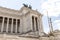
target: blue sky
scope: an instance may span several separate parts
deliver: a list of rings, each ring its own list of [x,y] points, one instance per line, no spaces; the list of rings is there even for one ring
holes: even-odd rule
[[[48,16],[52,18],[53,26],[54,30],[59,29],[60,31],[60,26],[59,28],[60,24],[60,0],[0,0],[0,6],[9,8],[13,9],[18,10],[23,6],[22,4],[24,3],[32,6],[32,7],[35,11],[37,9],[40,13],[44,15],[43,18],[43,24],[44,30],[46,33],[49,32],[48,22],[47,17],[47,10],[48,12]]]

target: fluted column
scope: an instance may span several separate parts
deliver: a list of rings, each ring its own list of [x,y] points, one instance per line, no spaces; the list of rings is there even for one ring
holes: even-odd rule
[[[34,16],[34,26],[35,30],[33,31],[36,31],[36,21]]]
[[[3,32],[4,24],[4,18],[5,20],[4,16],[2,22],[1,32]]]
[[[9,22],[9,18],[7,18],[7,23],[6,32],[8,33]]]
[[[13,17],[12,20],[11,29],[11,33],[13,33]]]
[[[20,32],[20,26],[21,22],[19,25],[19,34]],[[20,21],[19,20],[19,22],[20,22]]]
[[[35,16],[34,18],[34,30],[33,28],[34,32],[34,36],[35,35],[36,27]]]
[[[17,33],[17,18],[16,21],[15,33]]]
[[[38,36],[39,34],[39,19],[37,17],[37,21],[36,19],[37,23],[36,27],[37,33]]]

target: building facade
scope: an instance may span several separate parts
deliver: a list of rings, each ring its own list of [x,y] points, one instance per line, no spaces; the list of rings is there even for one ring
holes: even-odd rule
[[[42,17],[43,15],[36,10],[32,10],[31,7],[27,7],[25,4],[20,10],[15,10],[3,7],[0,7],[0,40],[60,40],[60,31],[58,30],[53,31],[51,35],[50,33],[48,34],[44,33],[43,28],[42,21]]]
[[[20,10],[13,10],[14,9],[4,8],[4,7],[0,7],[0,39],[3,40],[5,39],[5,40],[24,40],[25,39],[25,40],[28,40],[29,39],[29,40],[38,40],[39,39],[39,37],[43,31],[43,27],[42,27],[42,14],[39,13],[37,10],[33,10],[30,7],[23,6]],[[24,38],[25,37],[25,38]],[[26,39],[27,38],[27,39]],[[30,38],[30,39],[29,38]]]

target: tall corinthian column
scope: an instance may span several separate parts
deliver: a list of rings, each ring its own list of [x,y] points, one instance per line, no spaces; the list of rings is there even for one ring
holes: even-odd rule
[[[3,32],[4,24],[4,16],[2,22],[1,32]]]
[[[13,17],[12,20],[11,29],[11,33],[13,33]]]
[[[17,18],[16,21],[15,33],[17,33]]]
[[[6,32],[8,33],[9,22],[9,18],[7,18],[7,23]]]
[[[35,30],[33,31],[36,31],[36,21],[34,16],[34,26]]]

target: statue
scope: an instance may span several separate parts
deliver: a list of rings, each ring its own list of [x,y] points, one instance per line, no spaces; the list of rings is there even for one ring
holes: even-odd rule
[[[29,5],[29,8],[32,9],[31,5]]]
[[[32,6],[30,5],[28,6],[27,4],[23,4],[24,6],[25,7],[29,7],[27,8],[32,9]]]
[[[23,7],[28,7],[28,5],[26,4],[22,4],[25,6]]]

